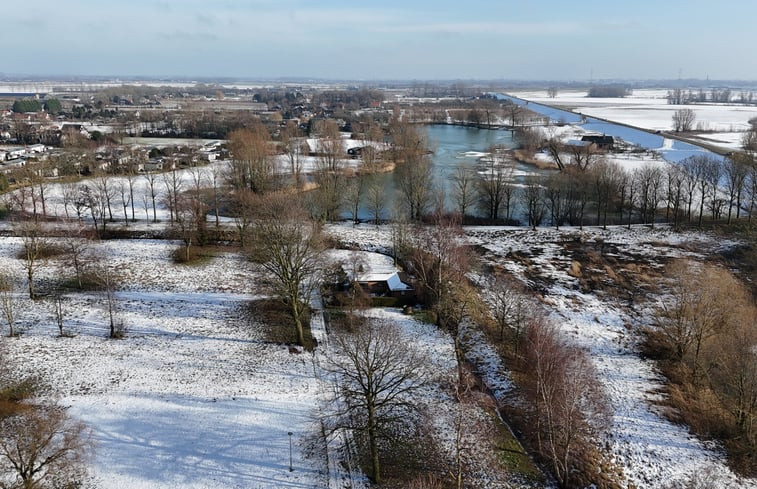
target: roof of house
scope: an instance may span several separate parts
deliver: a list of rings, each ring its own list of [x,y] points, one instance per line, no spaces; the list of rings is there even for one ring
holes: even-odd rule
[[[613,144],[614,140],[613,136],[603,135],[585,135],[582,137],[582,141],[592,142],[599,144]]]
[[[391,291],[412,290],[410,286],[401,281],[393,259],[389,256],[374,252],[345,250],[331,250],[329,254],[334,261],[341,263],[343,268],[347,274],[349,279],[353,279],[351,275],[352,271],[350,270],[356,263],[360,270],[357,274],[356,281],[362,283],[386,282],[388,287]]]

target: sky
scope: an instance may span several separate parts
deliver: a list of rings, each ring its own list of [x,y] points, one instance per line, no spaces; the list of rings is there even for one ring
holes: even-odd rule
[[[286,77],[362,80],[504,79],[513,80],[666,79],[695,78],[757,80],[757,66],[752,57],[757,1],[751,0],[498,0],[371,0],[2,0],[0,75],[33,75],[181,77],[268,79]]]

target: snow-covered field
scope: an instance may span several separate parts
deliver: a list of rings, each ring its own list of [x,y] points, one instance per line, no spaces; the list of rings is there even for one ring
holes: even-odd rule
[[[696,117],[694,128],[715,133],[699,135],[704,141],[724,148],[733,149],[740,147],[743,133],[750,128],[748,121],[757,116],[757,107],[732,104],[715,104],[669,105],[666,98],[667,90],[651,89],[637,89],[629,96],[622,98],[589,98],[586,91],[560,90],[553,99],[548,96],[546,90],[509,92],[514,96],[535,102],[564,107],[576,112],[654,131],[668,131],[672,129],[672,116],[675,111],[684,108],[692,109]]]
[[[317,434],[316,411],[320,390],[309,354],[291,354],[286,346],[264,342],[257,323],[246,320],[242,310],[252,295],[243,292],[253,288],[258,275],[245,260],[234,254],[219,256],[207,264],[189,268],[173,265],[169,255],[175,244],[155,241],[122,241],[103,244],[124,282],[117,296],[118,314],[128,329],[125,340],[107,340],[107,318],[104,299],[96,294],[71,294],[66,297],[66,329],[76,336],[59,339],[52,315],[42,299],[32,303],[20,293],[19,325],[23,333],[18,339],[2,338],[16,364],[17,375],[39,374],[54,390],[52,396],[93,429],[96,450],[92,473],[98,488],[321,488],[327,486],[324,457],[309,454],[307,440]],[[22,264],[14,258],[21,244],[14,238],[0,239],[0,268],[19,272]],[[50,261],[39,270],[40,283],[64,272]],[[289,471],[289,432],[293,433],[293,472]]]
[[[108,320],[107,303],[102,293],[93,292],[65,294],[65,329],[72,337],[59,338],[52,311],[45,298],[30,301],[23,290],[23,262],[16,257],[23,244],[19,238],[0,238],[0,268],[18,278],[18,338],[0,337],[14,361],[14,376],[39,375],[51,389],[45,396],[67,407],[71,415],[89,425],[96,445],[90,472],[92,485],[102,489],[225,488],[306,488],[343,487],[347,480],[354,489],[365,486],[365,477],[345,470],[339,443],[329,442],[328,459],[320,433],[324,402],[335,386],[321,368],[330,351],[319,312],[313,318],[314,333],[321,345],[314,353],[292,353],[287,346],[266,341],[254,310],[250,313],[249,300],[258,297],[260,277],[256,267],[236,252],[221,253],[201,265],[174,265],[170,254],[179,243],[155,240],[115,240],[94,244],[91,252],[107,258],[120,283],[116,297],[117,315],[127,327],[125,339],[107,340]],[[414,401],[434,420],[442,453],[450,449],[456,402],[445,389],[456,368],[450,335],[429,324],[422,323],[391,309],[369,309],[365,314],[399,325],[407,344],[426,353],[435,377]],[[47,259],[35,275],[38,288],[74,271],[61,259]],[[489,471],[483,463],[472,476],[489,487],[509,487],[500,473]],[[484,423],[488,416],[473,407],[470,415]],[[292,472],[289,468],[289,432],[292,440]],[[479,440],[469,444],[482,451],[487,445]],[[477,459],[487,461],[487,451]]]

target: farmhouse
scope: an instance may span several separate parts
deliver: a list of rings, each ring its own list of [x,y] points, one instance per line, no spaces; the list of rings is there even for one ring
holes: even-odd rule
[[[595,144],[597,148],[607,150],[612,150],[614,146],[614,139],[612,136],[602,135],[586,135],[582,137],[581,141]]]

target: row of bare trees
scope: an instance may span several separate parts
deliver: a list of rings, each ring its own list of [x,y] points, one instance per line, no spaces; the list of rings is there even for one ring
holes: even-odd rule
[[[490,156],[485,160],[482,168],[477,171],[463,166],[457,168],[451,178],[453,199],[458,213],[462,216],[472,215],[474,209],[478,210],[485,218],[494,221],[503,218],[508,221],[512,218],[516,188],[514,178],[514,161],[506,156],[503,148],[495,147],[490,149]]]
[[[541,182],[530,179],[520,186],[506,176],[511,167],[504,165],[500,171],[487,169],[485,173],[478,175],[479,193],[471,195],[469,190],[473,187],[468,177],[455,177],[456,197],[460,211],[475,202],[482,207],[486,206],[491,219],[499,217],[496,211],[503,205],[507,217],[514,204],[519,206],[529,226],[539,226],[546,217],[555,228],[567,223],[571,226],[643,223],[668,222],[677,227],[684,223],[696,222],[701,228],[706,217],[716,220],[726,219],[729,224],[735,219],[746,217],[751,222],[757,208],[757,165],[749,158],[741,154],[722,160],[704,156],[694,156],[675,164],[646,164],[629,172],[622,169],[618,164],[599,160],[586,171],[567,170],[547,177]]]

